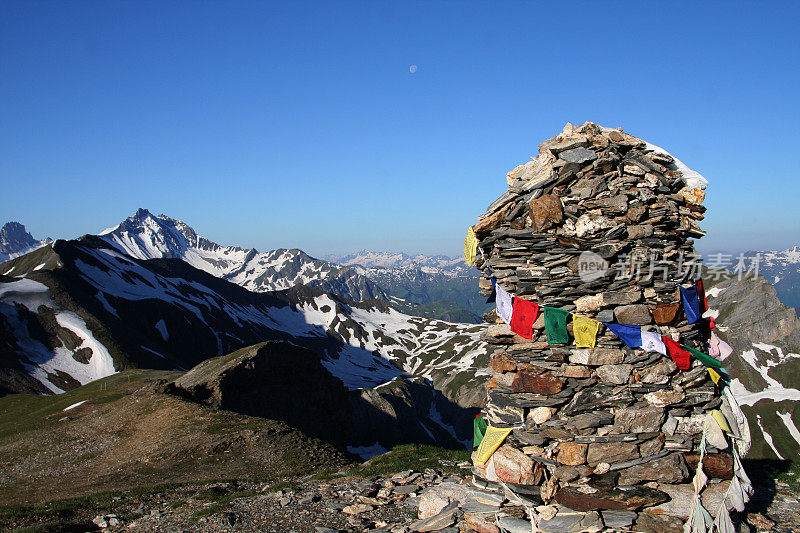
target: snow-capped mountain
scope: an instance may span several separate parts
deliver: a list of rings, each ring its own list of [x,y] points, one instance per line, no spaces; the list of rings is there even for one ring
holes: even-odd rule
[[[124,253],[138,259],[169,258],[179,258],[199,269],[255,292],[282,290],[302,283],[354,301],[360,301],[378,298],[385,299],[389,298],[380,287],[351,268],[337,266],[325,261],[313,258],[298,249],[280,249],[262,253],[254,249],[246,249],[234,246],[222,246],[199,235],[189,226],[183,222],[163,215],[154,215],[145,209],[140,210],[117,226],[103,231],[99,236]]]
[[[731,388],[747,416],[753,438],[753,447],[747,457],[756,459],[762,458],[796,460],[800,459],[800,411],[797,407],[800,397],[800,324],[795,309],[786,306],[779,300],[775,288],[763,277],[749,275],[740,279],[726,271],[709,270],[705,276],[709,309],[708,314],[716,318],[718,336],[732,346],[734,352],[722,363],[732,377]]]
[[[774,286],[781,301],[788,306],[800,310],[800,247],[795,246],[787,250],[777,251],[749,252],[745,255],[749,257],[748,264],[752,263],[755,257],[758,265],[758,271]]]
[[[21,223],[12,221],[5,224],[0,230],[0,263],[25,254],[53,242],[49,237],[42,240],[35,239],[26,229]]]

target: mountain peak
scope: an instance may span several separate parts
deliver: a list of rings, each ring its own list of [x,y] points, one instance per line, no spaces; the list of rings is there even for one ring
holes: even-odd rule
[[[134,218],[141,219],[149,217],[152,217],[152,214],[147,209],[143,208],[139,208],[133,217]]]
[[[23,224],[15,221],[11,221],[3,225],[0,229],[0,262],[22,255],[42,246],[49,244],[53,239],[47,238],[40,241],[36,239],[28,232]]]

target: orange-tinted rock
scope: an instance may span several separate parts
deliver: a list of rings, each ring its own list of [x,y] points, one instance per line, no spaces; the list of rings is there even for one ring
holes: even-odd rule
[[[477,513],[464,513],[464,521],[471,531],[478,533],[500,533],[499,528],[493,523],[494,519],[493,515],[489,515]]]
[[[730,453],[722,452],[720,453],[706,454],[703,460],[703,470],[709,478],[732,479],[733,475],[733,457]],[[684,452],[684,458],[691,472],[696,470],[700,456],[699,452],[694,453]]]
[[[533,375],[526,371],[519,371],[511,386],[512,391],[516,393],[531,393],[543,395],[550,395],[559,393],[563,388],[565,380],[554,376],[549,372],[538,375]]]
[[[557,459],[561,464],[573,466],[585,464],[588,445],[571,442],[563,442],[558,445],[558,450]]]
[[[591,376],[592,371],[589,367],[581,365],[569,365],[565,367],[563,374],[566,378],[576,378],[580,379],[587,378]]]
[[[509,372],[513,372],[517,370],[517,365],[514,360],[511,356],[505,353],[501,353],[493,357],[490,364],[491,368],[496,372],[500,373]]]
[[[654,308],[650,310],[657,325],[674,325],[678,320],[679,316],[680,304],[679,302],[668,304],[659,304]]]
[[[547,194],[531,201],[529,205],[529,209],[532,222],[532,226],[535,231],[542,231],[562,222],[563,218],[563,209],[560,198],[552,194]]]
[[[480,239],[486,236],[494,229],[501,225],[505,220],[505,215],[511,204],[509,204],[483,219],[479,221],[473,226],[473,230],[477,238]]]

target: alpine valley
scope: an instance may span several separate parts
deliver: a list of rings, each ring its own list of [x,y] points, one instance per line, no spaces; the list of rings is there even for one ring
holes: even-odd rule
[[[48,395],[82,390],[95,381],[128,372],[162,372],[148,381],[162,394],[249,416],[280,421],[341,450],[369,456],[404,442],[460,446],[471,440],[471,417],[483,404],[489,354],[483,338],[487,328],[474,322],[492,306],[478,295],[476,273],[459,259],[363,251],[356,254],[315,259],[298,249],[264,252],[212,243],[181,221],[141,209],[114,228],[74,240],[36,241],[20,224],[5,225],[1,250],[10,259],[0,265],[0,394],[31,393]],[[798,459],[800,415],[790,406],[800,398],[800,327],[795,310],[782,304],[774,287],[762,276],[734,276],[727,272],[706,271],[710,312],[716,315],[720,336],[735,348],[725,364],[754,434],[753,458]],[[788,278],[792,262],[787,260],[775,277]],[[438,314],[453,320],[429,318]]]

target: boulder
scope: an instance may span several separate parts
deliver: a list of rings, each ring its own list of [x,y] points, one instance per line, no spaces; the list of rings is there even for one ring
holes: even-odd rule
[[[689,471],[681,454],[675,453],[665,457],[650,461],[621,470],[619,481],[620,485],[633,485],[644,482],[651,481],[656,481],[660,483],[678,483],[683,481],[689,476]]]

